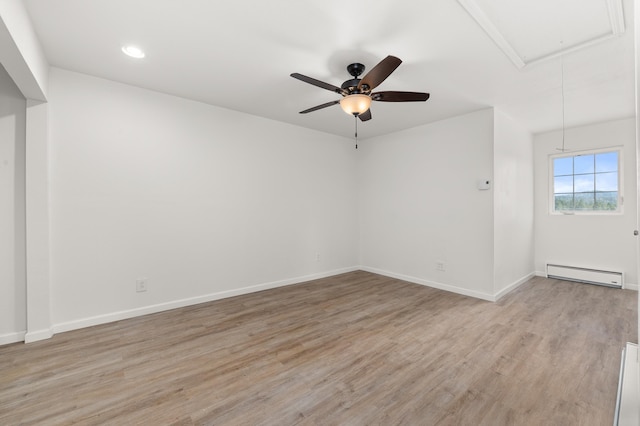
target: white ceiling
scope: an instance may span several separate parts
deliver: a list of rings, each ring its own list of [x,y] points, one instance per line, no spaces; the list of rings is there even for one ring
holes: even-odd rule
[[[336,106],[300,116],[298,111],[336,99],[340,96],[289,77],[293,71],[337,85],[350,78],[345,67],[352,62],[362,62],[369,69],[390,53],[405,61],[378,89],[431,92],[431,98],[425,103],[374,103],[371,108],[373,119],[359,126],[359,138],[384,134],[492,106],[497,107],[536,133],[561,127],[561,63],[558,57],[517,68],[459,1],[378,0],[374,2],[275,0],[214,1],[203,0],[26,0],[27,8],[48,59],[55,66],[351,138],[355,122]],[[625,33],[564,54],[565,119],[567,127],[634,115],[634,64],[632,0],[621,0],[624,9]],[[474,0],[476,4],[523,56],[545,54],[543,47],[557,44],[573,48],[576,37],[589,37],[608,32],[607,0]],[[147,53],[145,60],[135,60],[124,56],[120,49],[125,43],[139,44]]]
[[[579,14],[574,7],[558,7],[558,0],[517,1],[508,0],[458,0],[510,59],[519,68],[588,46],[623,34],[625,30],[623,0],[582,0],[579,5]]]

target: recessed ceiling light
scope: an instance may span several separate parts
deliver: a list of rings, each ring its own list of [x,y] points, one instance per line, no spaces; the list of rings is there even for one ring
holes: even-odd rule
[[[138,47],[131,45],[127,45],[122,47],[122,51],[127,55],[134,58],[140,59],[145,57],[145,54],[143,50]]]

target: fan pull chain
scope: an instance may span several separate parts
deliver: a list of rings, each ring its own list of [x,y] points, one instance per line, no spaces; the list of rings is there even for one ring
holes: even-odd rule
[[[561,39],[560,44],[560,50],[561,80],[561,101],[562,117],[561,115],[562,121],[562,148],[557,148],[555,149],[564,153],[566,151],[565,146],[565,99],[564,76],[564,56],[565,52],[563,50],[563,42]]]
[[[355,122],[355,149],[358,149],[358,115],[356,114],[354,114]]]
[[[562,152],[565,153],[565,105],[564,82],[564,52],[562,52],[561,57],[561,85],[562,107]],[[563,43],[561,40],[561,50]]]

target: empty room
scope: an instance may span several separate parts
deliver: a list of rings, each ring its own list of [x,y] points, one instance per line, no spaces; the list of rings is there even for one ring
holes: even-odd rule
[[[0,425],[637,425],[640,412],[638,353],[638,178],[636,58],[640,50],[634,22],[640,10],[634,0],[476,0],[343,2],[156,0],[0,0]]]

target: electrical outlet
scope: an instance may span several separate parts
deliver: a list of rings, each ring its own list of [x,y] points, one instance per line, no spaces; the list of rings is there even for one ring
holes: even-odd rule
[[[445,262],[441,261],[436,261],[435,267],[436,265],[436,270],[439,271],[443,272],[446,271],[445,264]]]
[[[147,290],[147,283],[148,279],[146,278],[136,279],[136,292],[146,292]]]

